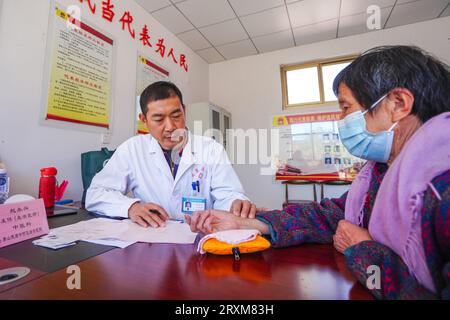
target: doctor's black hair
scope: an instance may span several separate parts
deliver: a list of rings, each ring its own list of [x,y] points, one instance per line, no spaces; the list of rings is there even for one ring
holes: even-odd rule
[[[340,84],[345,84],[350,88],[354,96],[363,108],[367,109],[381,97],[396,88],[406,88],[414,94],[414,103],[411,113],[417,116],[423,123],[433,117],[450,110],[450,67],[419,48],[412,46],[383,46],[374,48],[365,52],[337,75],[333,84],[334,93],[337,97]]]
[[[149,85],[141,94],[140,99],[140,105],[142,113],[146,116],[148,109],[148,103],[155,101],[162,100],[174,97],[178,97],[184,109],[185,107],[183,101],[182,94],[176,85],[171,82],[165,81],[159,81]]]

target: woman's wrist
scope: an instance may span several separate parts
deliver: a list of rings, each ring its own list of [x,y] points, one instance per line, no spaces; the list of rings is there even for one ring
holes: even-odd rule
[[[240,219],[239,225],[240,229],[255,229],[259,231],[264,235],[266,235],[270,234],[269,225],[255,218],[254,219],[242,218]]]

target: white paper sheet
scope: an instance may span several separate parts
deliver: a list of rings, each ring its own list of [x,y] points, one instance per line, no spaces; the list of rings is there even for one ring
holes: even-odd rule
[[[121,220],[116,220],[105,218],[97,218],[93,219],[79,222],[74,224],[61,227],[50,230],[50,234],[59,236],[64,237],[73,237],[79,240],[84,240],[106,238],[115,238],[120,239],[118,236],[127,230],[127,226],[123,224]]]
[[[51,229],[49,235],[38,240],[37,239],[35,244],[50,247],[61,247],[65,244],[67,245],[76,241],[85,241],[93,243],[124,248],[136,242],[161,243],[190,244],[194,243],[197,234],[190,231],[189,225],[176,221],[167,221],[165,227],[160,228],[142,227],[128,219],[124,220],[116,220],[105,218],[96,218],[57,228]]]
[[[121,248],[125,248],[137,242],[133,241],[124,241],[119,239],[113,238],[100,238],[102,239],[97,239],[81,240],[83,241],[96,244],[110,246]]]
[[[122,222],[128,226],[128,230],[120,235],[121,240],[154,243],[165,243],[188,244],[194,244],[197,233],[192,233],[188,224],[175,221],[167,221],[165,227],[159,228],[144,228],[129,220],[123,220]]]
[[[70,236],[68,237],[49,234],[31,242],[35,245],[52,249],[56,250],[62,248],[70,246],[75,245],[77,240],[78,240],[77,237]]]

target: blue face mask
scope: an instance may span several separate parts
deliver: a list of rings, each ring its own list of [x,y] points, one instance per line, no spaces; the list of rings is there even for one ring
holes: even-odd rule
[[[368,132],[366,128],[365,113],[377,106],[387,95],[386,94],[372,105],[369,109],[364,112],[358,111],[350,114],[338,122],[338,128],[341,141],[346,148],[353,156],[368,160],[379,162],[387,163],[391,153],[393,143],[394,133],[392,129],[396,126],[397,122],[387,131],[378,132],[374,133]]]

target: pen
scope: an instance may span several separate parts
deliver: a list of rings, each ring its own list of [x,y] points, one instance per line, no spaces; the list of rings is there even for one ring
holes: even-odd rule
[[[151,213],[158,214],[156,215],[161,216],[161,214],[158,210],[154,209],[149,209],[148,211]]]
[[[155,214],[164,221],[167,219],[164,217],[163,216],[158,210],[154,209],[150,209],[148,210],[150,213],[154,213]]]
[[[64,205],[69,204],[75,202],[72,200],[69,199],[65,200],[55,201],[55,204],[58,205]]]
[[[152,213],[156,214],[161,217],[162,215],[158,210],[154,209],[150,209],[148,210],[151,214]],[[184,222],[184,220],[180,219],[167,219],[170,221],[180,222]]]

